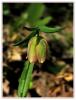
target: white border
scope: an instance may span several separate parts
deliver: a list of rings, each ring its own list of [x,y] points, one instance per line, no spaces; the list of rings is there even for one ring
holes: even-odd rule
[[[19,0],[21,1],[17,0],[2,0],[2,2],[23,2],[21,3],[25,2],[29,3],[27,2],[46,2],[44,3],[51,2],[56,2],[54,3],[59,2],[64,2],[62,3],[66,2],[64,3],[69,2],[74,2],[76,0]]]
[[[0,98],[2,95],[2,90],[1,92],[2,88],[2,66],[3,68],[2,63],[2,56],[3,58],[2,53],[2,5],[0,1]]]
[[[44,97],[38,98],[30,98],[31,99],[42,99],[40,100],[47,99],[45,100],[51,99],[56,100],[54,99],[61,100],[61,99],[65,100],[63,99],[68,100],[66,99],[71,100],[76,99],[76,51],[75,53],[76,49],[76,27],[75,29],[76,23],[76,11],[75,13],[76,9],[76,1],[74,0],[62,0],[64,1],[60,0],[35,0],[37,1],[33,0],[27,0],[29,1],[24,0],[18,1],[20,0],[0,0],[0,99],[7,99],[5,100],[10,99],[14,100],[17,99],[25,99],[29,100],[29,98],[20,98],[10,97],[2,97],[2,66],[3,68],[2,63],[2,58],[3,60],[2,56],[3,58],[2,54],[3,56],[2,51],[2,40],[3,42],[2,37],[2,32],[3,34],[2,29],[3,26],[2,25],[3,21],[2,16],[2,4],[3,2],[7,2],[10,3],[8,2],[15,3],[19,3],[17,2],[22,3],[26,2],[25,3],[35,2],[39,3],[37,2],[43,2],[47,3],[51,2],[58,3],[58,2],[63,3],[73,2],[74,4],[74,24],[73,25],[74,29],[73,33],[74,47],[74,54],[73,52],[74,58],[74,63],[73,67],[74,75],[74,90],[73,88],[74,92],[73,90],[74,94],[74,97],[73,98],[69,97],[58,97],[60,98],[56,97],[57,98],[54,97],[50,98],[52,97],[48,98],[46,97],[42,98]]]

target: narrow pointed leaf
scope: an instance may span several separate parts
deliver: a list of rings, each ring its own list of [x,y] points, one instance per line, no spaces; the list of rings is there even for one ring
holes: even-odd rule
[[[19,80],[18,92],[18,97],[22,97],[23,90],[25,82],[25,80],[21,80],[20,82]]]
[[[26,96],[28,91],[31,79],[31,77],[34,65],[33,63],[30,63],[29,67],[26,78],[25,83],[23,90],[23,94],[22,95],[23,97]]]
[[[23,71],[19,80],[18,92],[18,96],[21,96],[22,94],[25,82],[25,80],[27,73],[29,65],[29,61],[26,61],[24,65],[24,67]]]
[[[28,62],[30,61],[26,61],[24,67],[23,71],[19,80],[18,92],[18,96],[21,97],[22,97],[26,96],[28,91],[31,79],[33,69],[34,65],[34,64]]]
[[[53,33],[61,31],[63,28],[59,27],[53,28],[45,26],[39,26],[41,32],[49,33]]]
[[[45,18],[38,21],[37,21],[36,25],[45,25],[49,23],[52,19],[52,18],[53,17],[49,16]]]
[[[30,40],[29,39],[35,35],[36,35],[36,31],[33,31],[32,33],[22,40],[18,42],[15,43],[14,46],[17,46],[22,44],[25,43],[25,45],[29,42],[26,42]]]
[[[30,28],[25,26],[22,28],[25,29],[29,31],[33,31],[37,28],[34,27]]]
[[[25,79],[25,76],[27,75],[25,75],[28,69],[29,64],[30,64],[28,60],[24,63],[24,68],[20,78],[19,81],[23,79]]]

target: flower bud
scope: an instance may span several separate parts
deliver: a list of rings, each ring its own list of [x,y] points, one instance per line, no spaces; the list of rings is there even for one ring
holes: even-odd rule
[[[27,53],[28,59],[30,62],[31,63],[35,63],[37,61],[36,54],[36,50],[37,40],[37,36],[33,36],[35,37],[32,37],[28,44],[28,49]]]
[[[46,53],[47,55],[46,51],[47,53],[47,48],[48,44],[47,46],[47,41],[43,39],[40,39],[40,40],[37,46],[36,47],[36,53],[37,59],[39,63],[44,63],[44,62],[46,58]]]

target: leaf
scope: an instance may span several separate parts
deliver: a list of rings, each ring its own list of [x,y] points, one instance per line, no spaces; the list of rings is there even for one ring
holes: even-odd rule
[[[22,94],[23,89],[25,82],[25,78],[27,74],[27,72],[29,65],[29,61],[26,61],[24,65],[24,67],[23,71],[19,80],[18,92],[18,96],[21,96]]]
[[[19,98],[21,96],[22,97],[26,96],[30,85],[31,77],[34,65],[33,63],[29,63],[29,61],[26,61],[24,65],[24,67],[23,71],[19,80],[18,93]]]
[[[61,27],[57,27],[53,28],[45,26],[37,26],[39,27],[41,32],[49,33],[53,33],[61,31],[63,28]]]
[[[44,25],[45,25],[49,23],[52,19],[52,18],[53,17],[49,16],[45,18],[38,21],[37,21],[36,25],[41,25],[39,26]]]
[[[25,29],[29,31],[33,31],[37,29],[34,27],[30,28],[25,26],[22,28]]]
[[[23,70],[23,71],[19,80],[20,81],[25,78],[26,75],[25,75],[28,69],[29,65],[30,64],[28,60],[24,63],[24,67],[25,66]]]
[[[39,3],[33,3],[32,5],[31,3],[27,10],[28,16],[28,17],[27,21],[30,22],[31,25],[35,25],[34,24],[42,15],[44,11],[45,7],[43,4]]]
[[[14,44],[14,46],[17,46],[23,44],[24,42],[26,46],[27,45],[29,40],[31,40],[29,39],[36,35],[36,30],[34,31],[25,38],[24,39],[19,41]]]
[[[24,87],[22,97],[23,97],[27,95],[27,90],[28,92],[30,82],[33,69],[34,65],[33,63],[30,63],[29,67],[26,78]]]

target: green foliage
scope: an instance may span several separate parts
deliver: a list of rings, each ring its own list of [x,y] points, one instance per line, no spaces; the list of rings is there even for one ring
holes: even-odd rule
[[[21,96],[24,88],[25,80],[27,73],[29,65],[29,61],[26,61],[24,65],[24,68],[22,72],[21,76],[19,80],[18,92],[18,96]]]
[[[34,65],[33,63],[30,63],[29,67],[26,78],[24,87],[22,96],[26,96],[27,94],[27,93],[29,86],[32,73]]]
[[[31,76],[34,64],[32,63],[35,63],[36,60],[35,55],[35,49],[37,42],[37,40],[39,36],[39,31],[43,30],[41,31],[49,33],[47,32],[55,32],[61,30],[58,28],[49,28],[45,26],[44,27],[40,27],[40,29],[35,27],[36,28],[29,28],[25,27],[26,29],[33,30],[33,32],[23,40],[15,44],[15,46],[19,45],[23,43],[28,43],[29,38],[31,40],[28,46],[29,46],[28,49],[27,53],[28,52],[27,54],[29,54],[28,58],[29,62],[28,60],[25,64],[25,67],[24,68],[21,76],[19,80],[18,95],[18,96],[22,96],[22,97],[26,96],[29,88],[30,88],[29,83],[30,85]],[[39,55],[37,55],[39,63],[43,63],[45,60],[46,54],[46,50],[47,46],[46,48],[46,42],[44,42],[45,40],[42,42],[41,41],[41,45],[37,48],[36,52],[37,50],[38,54]],[[54,72],[54,69],[55,71],[55,73],[59,71],[61,68],[59,68],[59,69],[55,67],[55,69],[54,68],[51,67],[52,72]],[[37,36],[34,36],[35,35]],[[50,71],[50,68],[49,69]]]
[[[36,24],[36,25],[40,26],[43,25],[41,26],[48,24],[52,19],[52,17],[50,16],[48,16],[44,18],[37,21]]]
[[[51,50],[48,48],[47,41],[45,43],[45,39],[41,40],[40,42],[39,37],[42,39],[42,38],[40,34],[41,32],[45,32],[48,37],[50,36],[51,37],[50,39],[52,44],[54,41],[55,41],[55,43],[59,43],[60,44],[57,47],[61,46],[61,48],[64,48],[64,49],[60,49],[63,51],[65,48],[66,46],[67,48],[67,49],[65,53],[65,54],[70,55],[71,59],[72,58],[73,48],[71,48],[69,47],[73,45],[72,42],[72,33],[69,33],[65,35],[65,40],[62,35],[63,34],[58,34],[56,33],[54,32],[58,32],[65,28],[59,27],[50,27],[50,25],[48,23],[54,18],[49,14],[44,12],[46,11],[45,4],[41,3],[33,3],[31,4],[27,4],[28,9],[27,7],[26,11],[24,8],[23,12],[22,10],[19,16],[14,16],[16,15],[11,14],[11,9],[10,9],[11,7],[7,5],[9,4],[4,4],[3,9],[3,15],[6,16],[12,16],[11,18],[10,25],[14,27],[12,27],[13,32],[14,30],[15,32],[24,27],[24,29],[29,31],[31,32],[28,36],[23,39],[19,41],[15,42],[14,46],[22,45],[23,43],[27,48],[27,44],[29,46],[27,50],[27,53],[28,60],[26,61],[25,62],[23,70],[19,80],[18,92],[18,96],[21,97],[27,96],[27,94],[28,90],[32,88],[32,83],[33,85],[32,78],[32,73],[34,65],[34,63],[44,63],[43,66],[43,67],[47,67],[44,69],[49,72],[55,74],[59,73],[65,66],[65,64],[60,65],[56,64],[51,64],[51,60],[50,62],[47,61],[46,63],[46,58],[48,58],[49,61],[49,57],[50,53],[48,55],[48,49]],[[20,9],[21,6],[16,4],[14,8],[19,9]],[[35,36],[37,36],[37,40],[39,41],[34,41],[33,40],[34,35]],[[33,42],[32,43],[30,42],[32,44],[28,44],[29,40],[33,41]],[[56,49],[53,43],[53,46],[53,47],[54,48],[59,51],[58,49]],[[66,44],[67,42],[69,45],[68,47]],[[54,33],[56,34],[50,34],[50,33]],[[52,53],[53,51],[54,50],[52,48]],[[61,41],[60,42],[59,42],[59,41],[60,39]],[[29,53],[30,56],[28,56]],[[56,10],[55,7],[54,9]],[[62,44],[63,44],[64,45],[60,45]],[[47,34],[48,32],[49,34]],[[52,40],[54,40],[53,42]],[[61,42],[62,41],[62,43],[61,44]],[[36,56],[35,54],[36,52]],[[34,62],[33,60],[34,58]],[[29,27],[26,27],[27,26]]]
[[[31,31],[32,29],[33,32],[25,38],[24,39],[19,41],[14,44],[14,46],[17,46],[23,44],[24,42],[27,47],[28,42],[31,38],[37,34],[38,36],[39,32],[39,31],[47,33],[53,33],[61,31],[63,28],[59,27],[54,28],[50,28],[46,26],[40,26],[31,28],[25,27],[25,28]]]
[[[30,61],[26,61],[24,67],[23,71],[19,80],[18,92],[18,96],[23,97],[27,95],[28,90],[30,86],[31,77],[34,65],[35,64],[28,62]]]
[[[53,28],[45,26],[39,26],[41,32],[49,33],[53,33],[61,31],[63,28],[59,27]]]
[[[39,3],[33,3],[32,5],[31,3],[27,10],[28,16],[27,21],[33,26],[36,22],[37,21],[38,21],[41,16],[42,16],[45,9],[45,6],[43,4]]]
[[[18,92],[18,96],[22,96],[22,97],[26,96],[29,88],[30,88],[29,83],[30,85],[31,76],[34,64],[32,64],[36,62],[36,56],[35,51],[37,51],[37,54],[39,55],[37,55],[39,63],[43,63],[45,61],[46,55],[46,50],[47,52],[46,47],[47,49],[46,44],[47,43],[43,41],[43,43],[42,41],[40,46],[39,44],[39,48],[38,46],[37,50],[35,50],[37,42],[39,35],[39,31],[46,32],[47,33],[51,33],[52,32],[53,33],[61,30],[61,28],[57,27],[59,28],[48,28],[47,26],[39,27],[41,26],[32,28],[25,27],[25,28],[31,31],[32,29],[33,32],[28,36],[21,41],[15,44],[15,46],[25,43],[27,43],[28,45],[29,38],[32,42],[29,43],[28,51],[27,51],[29,63],[28,60],[25,65],[25,67],[20,78],[19,83]],[[57,70],[57,73],[60,69],[59,70],[57,69],[55,68],[55,73],[56,71]],[[54,71],[53,67],[52,70],[53,71]],[[35,37],[33,36],[36,35]]]
[[[13,20],[15,22],[12,23],[11,21],[11,25],[15,26],[13,27],[13,31],[18,31],[19,29],[20,28],[26,25],[33,26],[40,26],[40,27],[45,25],[49,23],[50,20],[52,20],[52,17],[50,16],[48,16],[42,19],[39,19],[42,17],[45,10],[45,5],[41,3],[34,3],[30,4],[26,11],[24,11],[21,15],[17,17]],[[4,5],[4,13],[9,14],[10,10],[9,11],[8,5]]]
[[[27,45],[29,40],[31,39],[29,38],[32,38],[35,34],[36,36],[36,31],[32,31],[34,32],[30,33],[27,37],[20,41],[18,41],[13,45],[16,46],[20,45],[24,43],[26,44],[24,45]]]

